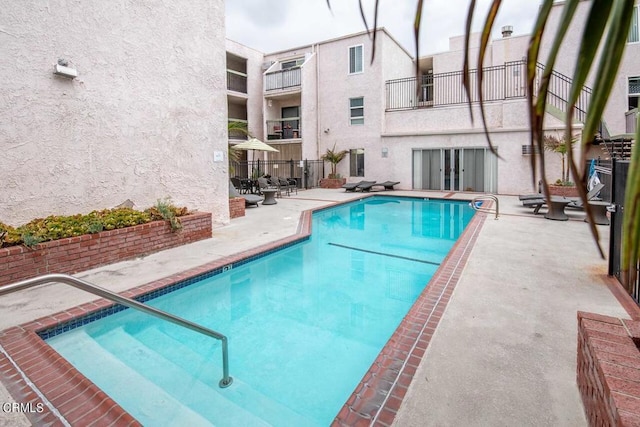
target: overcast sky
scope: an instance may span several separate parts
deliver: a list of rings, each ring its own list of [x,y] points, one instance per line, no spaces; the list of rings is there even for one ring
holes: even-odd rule
[[[365,30],[359,11],[358,0],[331,0],[331,12],[325,0],[226,0],[226,32],[228,38],[263,52],[268,53],[309,44]],[[421,55],[440,52],[448,50],[448,37],[463,34],[469,0],[424,0],[421,36]],[[415,48],[412,28],[417,0],[380,0],[379,13],[379,26],[383,26],[407,49],[413,54]],[[494,38],[500,37],[500,27],[511,24],[514,28],[514,35],[529,34],[540,4],[540,0],[504,0],[495,25]],[[477,0],[476,17],[473,30],[479,30],[491,0]],[[372,22],[374,0],[362,0],[370,27]]]

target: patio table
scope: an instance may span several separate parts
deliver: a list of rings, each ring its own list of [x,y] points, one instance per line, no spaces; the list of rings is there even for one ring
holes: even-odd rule
[[[559,196],[551,196],[549,202],[548,211],[545,215],[546,219],[562,221],[566,221],[569,219],[564,210],[567,204],[573,200],[568,198]]]
[[[278,190],[274,189],[262,189],[262,192],[264,196],[264,201],[261,203],[264,205],[270,205],[277,204],[277,202],[275,198],[275,195]]]

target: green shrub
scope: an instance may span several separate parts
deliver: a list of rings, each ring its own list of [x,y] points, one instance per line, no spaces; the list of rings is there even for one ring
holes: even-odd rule
[[[174,231],[182,228],[178,218],[189,213],[186,207],[179,208],[174,206],[167,197],[164,201],[159,200],[155,206],[144,211],[140,211],[124,207],[91,212],[85,215],[80,214],[69,216],[52,216],[32,220],[28,223],[15,228],[0,222],[0,247],[10,246],[22,244],[31,247],[39,243],[64,238],[96,233],[105,230],[118,229],[146,223],[157,220],[167,220]]]

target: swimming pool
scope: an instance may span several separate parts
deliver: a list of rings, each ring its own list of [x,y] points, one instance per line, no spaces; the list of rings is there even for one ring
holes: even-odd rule
[[[216,385],[220,375],[218,343],[127,310],[48,340],[51,345],[144,424],[175,424],[176,420],[200,425],[212,419],[217,425],[328,425],[380,351],[450,249],[473,214],[467,203],[404,198],[374,197],[315,213],[313,220],[313,236],[307,241],[276,252],[153,300],[148,303],[222,332],[230,337],[231,372],[235,382],[229,389],[219,390]]]

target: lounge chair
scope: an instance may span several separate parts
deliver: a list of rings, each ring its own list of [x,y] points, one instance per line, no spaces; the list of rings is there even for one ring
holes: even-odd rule
[[[245,194],[243,195],[239,194],[235,187],[233,185],[231,181],[229,181],[229,196],[234,197],[241,197],[245,199],[245,206],[249,206],[254,205],[257,207],[259,202],[263,201],[262,197],[251,194]]]
[[[363,181],[363,182],[359,184],[356,188],[356,189],[360,189],[360,191],[365,192],[369,192],[371,189],[376,183],[375,181]]]
[[[540,208],[546,204],[546,199],[541,194],[536,198],[521,199],[524,207],[534,207],[534,214],[538,214]],[[595,184],[594,188],[587,193],[587,201],[600,200],[597,196],[604,187],[604,184],[600,183],[596,185]],[[579,209],[583,209],[583,204],[581,198],[570,197],[572,198],[566,198],[572,200],[565,206],[572,208]]]
[[[386,182],[378,183],[377,183],[372,186],[383,186],[385,191],[388,190],[394,190],[394,185],[400,184],[398,183],[400,182],[384,181]]]
[[[359,181],[361,182],[353,183],[347,183],[343,185],[342,184],[342,188],[345,188],[345,192],[355,192],[358,186],[362,184],[368,182],[366,181]]]

